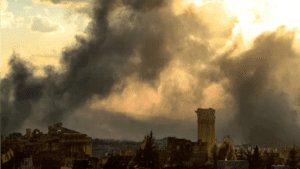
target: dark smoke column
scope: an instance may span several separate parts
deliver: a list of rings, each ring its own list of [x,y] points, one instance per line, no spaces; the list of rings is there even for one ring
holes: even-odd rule
[[[210,157],[210,151],[212,147],[215,143],[215,110],[211,108],[207,109],[203,109],[199,108],[198,109],[196,112],[198,117],[198,143],[201,142],[207,142],[208,148],[208,154]]]

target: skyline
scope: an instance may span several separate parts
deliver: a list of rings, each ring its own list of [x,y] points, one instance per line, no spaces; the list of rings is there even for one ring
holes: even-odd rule
[[[195,111],[199,108],[212,108],[216,110],[216,139],[221,140],[224,135],[230,135],[236,143],[271,144],[292,144],[300,140],[294,133],[300,133],[299,105],[300,93],[297,83],[299,79],[299,26],[295,20],[286,19],[300,13],[293,1],[251,1],[247,4],[232,0],[202,1],[162,1],[98,0],[94,1],[72,0],[17,0],[13,1],[1,1],[1,128],[3,132],[25,132],[25,128],[38,129],[46,133],[48,126],[54,123],[61,122],[67,127],[86,134],[94,138],[109,138],[135,140],[142,140],[145,134],[152,130],[156,138],[171,135],[197,141],[197,118]],[[24,64],[23,60],[28,61],[32,66]]]

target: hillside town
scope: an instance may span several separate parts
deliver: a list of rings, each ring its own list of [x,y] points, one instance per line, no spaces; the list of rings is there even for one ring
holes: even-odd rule
[[[161,139],[154,139],[152,131],[146,135],[143,141],[139,142],[124,140],[101,139],[88,137],[87,135],[64,127],[62,123],[57,123],[48,127],[48,133],[44,133],[37,129],[26,129],[26,134],[17,133],[13,133],[7,136],[1,135],[1,168],[30,168],[34,169],[43,168],[55,168],[59,169],[76,168],[104,169],[135,168],[181,168],[226,169],[230,168],[235,169],[270,169],[285,168],[296,169],[300,168],[300,159],[299,161],[300,150],[294,145],[291,147],[274,148],[268,147],[258,147],[254,145],[248,144],[235,145],[229,135],[225,135],[223,142],[217,142],[215,138],[215,109],[202,109],[199,108],[196,112],[198,120],[198,142],[193,142],[184,138],[168,137]]]

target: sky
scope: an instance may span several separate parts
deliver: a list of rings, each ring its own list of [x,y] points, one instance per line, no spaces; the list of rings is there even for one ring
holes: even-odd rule
[[[220,143],[225,135],[230,135],[235,144],[248,143],[264,146],[289,146],[294,143],[300,143],[300,119],[299,112],[300,100],[299,75],[300,61],[299,23],[294,17],[300,15],[297,2],[292,0],[281,1],[265,0],[240,1],[235,0],[51,0],[1,0],[1,127],[2,133],[20,132],[25,134],[26,128],[39,129],[46,134],[49,125],[62,121],[64,127],[84,133],[94,138],[129,140],[140,141],[152,130],[154,136],[158,139],[171,136],[197,141],[197,115],[195,111],[199,108],[212,108],[216,110],[216,138]]]

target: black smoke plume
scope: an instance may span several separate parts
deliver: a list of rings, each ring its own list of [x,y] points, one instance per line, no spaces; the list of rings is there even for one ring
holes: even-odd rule
[[[46,75],[45,77],[37,77],[33,75],[34,69],[30,64],[18,58],[15,52],[10,61],[10,71],[6,77],[1,81],[1,129],[4,134],[12,132],[20,128],[29,117],[37,116],[40,120],[37,122],[45,126],[62,120],[72,114],[75,109],[84,105],[90,99],[95,96],[101,99],[107,97],[112,91],[112,87],[117,84],[122,82],[122,79],[137,72],[140,80],[154,85],[158,78],[160,73],[171,59],[167,51],[163,50],[164,46],[164,29],[157,30],[149,28],[155,24],[147,20],[145,13],[160,7],[164,4],[164,1],[150,1],[152,2],[138,0],[134,1],[125,1],[120,4],[120,1],[112,0],[99,0],[94,2],[94,11],[93,20],[88,27],[89,37],[88,39],[77,37],[77,45],[70,47],[64,51],[61,60],[63,67],[63,71],[56,71],[53,67],[49,66],[44,68]],[[125,29],[119,31],[109,25],[109,16],[119,5],[132,9],[132,18],[137,17],[141,18],[139,27]],[[138,52],[139,56],[139,63],[133,65],[129,60],[132,56],[133,52]],[[122,74],[122,69],[130,69],[130,71]],[[157,25],[161,27],[165,26],[158,23]],[[158,15],[151,17],[158,19]],[[57,4],[60,1],[52,1]],[[117,90],[122,91],[122,87]]]
[[[298,135],[300,134],[299,119],[298,110],[293,105],[291,95],[288,94],[283,82],[292,80],[293,75],[287,65],[291,65],[296,61],[297,55],[293,49],[293,44],[296,30],[287,31],[283,25],[273,32],[264,32],[256,38],[251,49],[244,52],[239,56],[234,58],[230,52],[227,53],[220,57],[214,64],[220,67],[220,77],[229,79],[229,84],[223,86],[230,94],[235,102],[235,108],[231,111],[235,112],[233,119],[229,122],[231,130],[234,131],[234,138],[241,140],[244,143],[250,143],[254,145],[258,145],[263,147],[268,146],[277,147],[282,146],[291,145],[295,142],[300,142]]]

